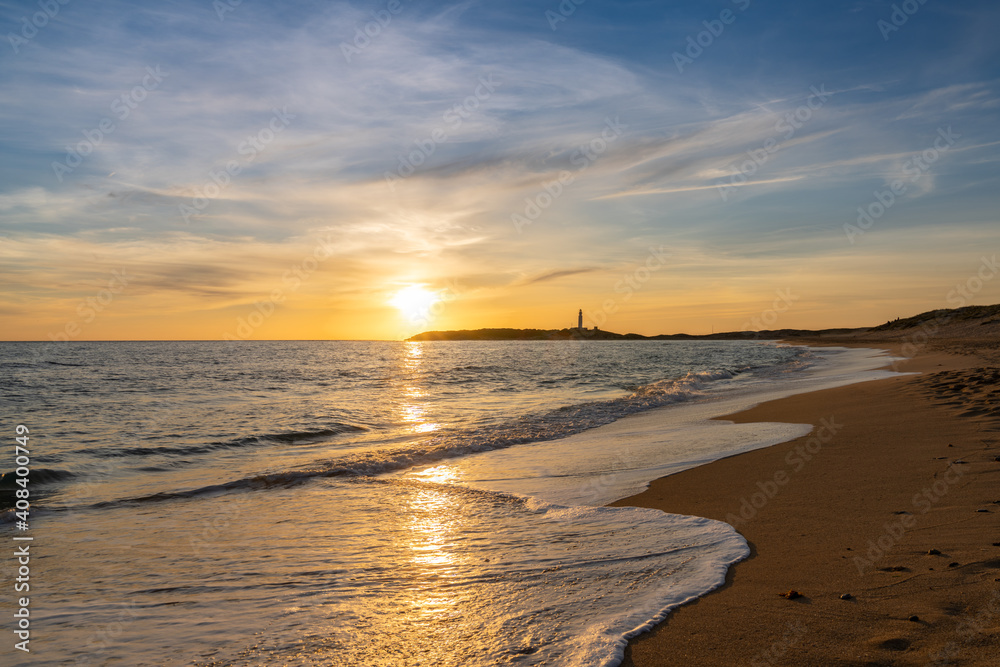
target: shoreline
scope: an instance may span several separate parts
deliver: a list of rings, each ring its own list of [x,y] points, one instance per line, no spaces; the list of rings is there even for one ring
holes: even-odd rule
[[[751,557],[730,568],[723,586],[675,610],[653,629],[629,640],[622,667],[755,664],[784,665],[994,664],[1000,631],[1000,545],[1000,490],[994,481],[1000,472],[1000,431],[1000,410],[989,413],[996,381],[976,382],[977,367],[998,367],[995,357],[959,355],[956,348],[927,350],[906,361],[891,364],[894,370],[922,373],[797,394],[717,419],[741,423],[765,421],[814,424],[811,434],[780,444],[739,454],[655,480],[646,491],[609,505],[650,507],[673,513],[706,517],[733,524],[751,546]],[[884,348],[899,356],[896,341],[830,340],[792,341],[796,345]],[[802,596],[791,600],[779,595],[794,590]]]

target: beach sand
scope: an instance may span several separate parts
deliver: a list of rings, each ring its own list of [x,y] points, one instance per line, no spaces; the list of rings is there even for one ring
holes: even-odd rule
[[[814,424],[813,433],[797,440],[735,456],[654,481],[646,492],[614,503],[714,518],[734,524],[751,546],[752,556],[730,569],[724,586],[674,611],[658,627],[631,640],[623,665],[630,667],[674,665],[1000,665],[1000,363],[995,344],[940,340],[893,369],[922,373],[788,397],[724,418],[735,422],[776,421]],[[853,343],[899,351],[900,344]]]

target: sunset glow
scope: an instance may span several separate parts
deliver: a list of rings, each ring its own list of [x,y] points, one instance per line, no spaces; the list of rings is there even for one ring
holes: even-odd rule
[[[430,319],[432,307],[441,300],[437,292],[429,290],[421,285],[411,285],[396,292],[389,303],[399,310],[402,314],[412,322]]]
[[[926,310],[1000,302],[1000,280],[949,300],[1000,247],[995,195],[1000,177],[1000,60],[993,37],[1000,6],[980,1],[960,12],[943,3],[926,3],[900,27],[891,2],[826,3],[803,15],[792,5],[723,0],[719,3],[477,3],[449,6],[401,4],[388,25],[371,23],[386,3],[193,3],[151,7],[113,1],[94,7],[70,3],[40,29],[30,22],[38,3],[7,9],[11,42],[0,65],[6,121],[0,133],[0,310],[5,338],[18,340],[195,339],[401,339],[425,325],[440,329],[573,326],[581,308],[585,326],[645,334],[736,331],[758,319],[788,329],[869,326]]]

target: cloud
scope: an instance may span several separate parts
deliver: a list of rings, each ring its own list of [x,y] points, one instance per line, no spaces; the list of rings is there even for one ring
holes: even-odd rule
[[[658,244],[685,249],[683,271],[714,276],[718,257],[748,256],[724,267],[747,274],[775,275],[767,260],[815,256],[874,189],[901,177],[908,161],[932,144],[939,126],[953,126],[964,140],[939,158],[904,200],[920,195],[920,209],[901,202],[868,236],[891,231],[897,218],[913,228],[930,226],[943,209],[959,224],[995,225],[991,201],[997,185],[996,54],[974,12],[939,12],[932,35],[915,19],[888,47],[873,27],[874,6],[853,13],[828,6],[804,39],[798,9],[754,5],[681,76],[665,54],[708,17],[701,6],[634,3],[608,13],[596,5],[583,7],[553,33],[536,5],[464,2],[440,8],[409,3],[348,59],[343,51],[372,14],[350,3],[242,3],[219,22],[210,3],[182,2],[152,6],[109,1],[84,10],[71,4],[18,55],[4,54],[0,75],[7,101],[0,111],[0,250],[8,262],[1,271],[22,306],[25,300],[62,307],[119,265],[143,272],[134,291],[178,314],[232,307],[259,299],[307,255],[319,234],[335,238],[336,254],[297,293],[317,310],[367,296],[377,301],[390,284],[467,278],[471,292],[496,298],[526,284],[543,290],[588,289],[602,267],[625,266]],[[529,226],[517,229],[510,220],[532,202],[541,210]],[[83,159],[60,179],[52,167],[76,150]],[[813,86],[826,86],[833,96],[818,108],[807,107]],[[758,164],[746,165],[770,139],[779,147]],[[601,139],[609,120],[625,128],[612,142]],[[544,187],[567,173],[570,177],[555,196]],[[151,69],[165,73],[155,87],[143,84]],[[582,151],[603,141],[602,151],[584,160]],[[729,199],[719,198],[719,186],[733,186]],[[935,66],[935,48],[951,54]]]
[[[553,271],[529,278],[520,283],[522,286],[532,285],[557,279],[570,276],[594,272],[600,270],[595,267],[584,267],[586,268],[570,269]]]

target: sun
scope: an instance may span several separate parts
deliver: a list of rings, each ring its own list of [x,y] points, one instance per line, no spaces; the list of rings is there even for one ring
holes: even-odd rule
[[[389,300],[389,304],[395,307],[412,322],[430,319],[432,307],[441,300],[438,293],[428,289],[422,285],[411,285],[400,290]]]

